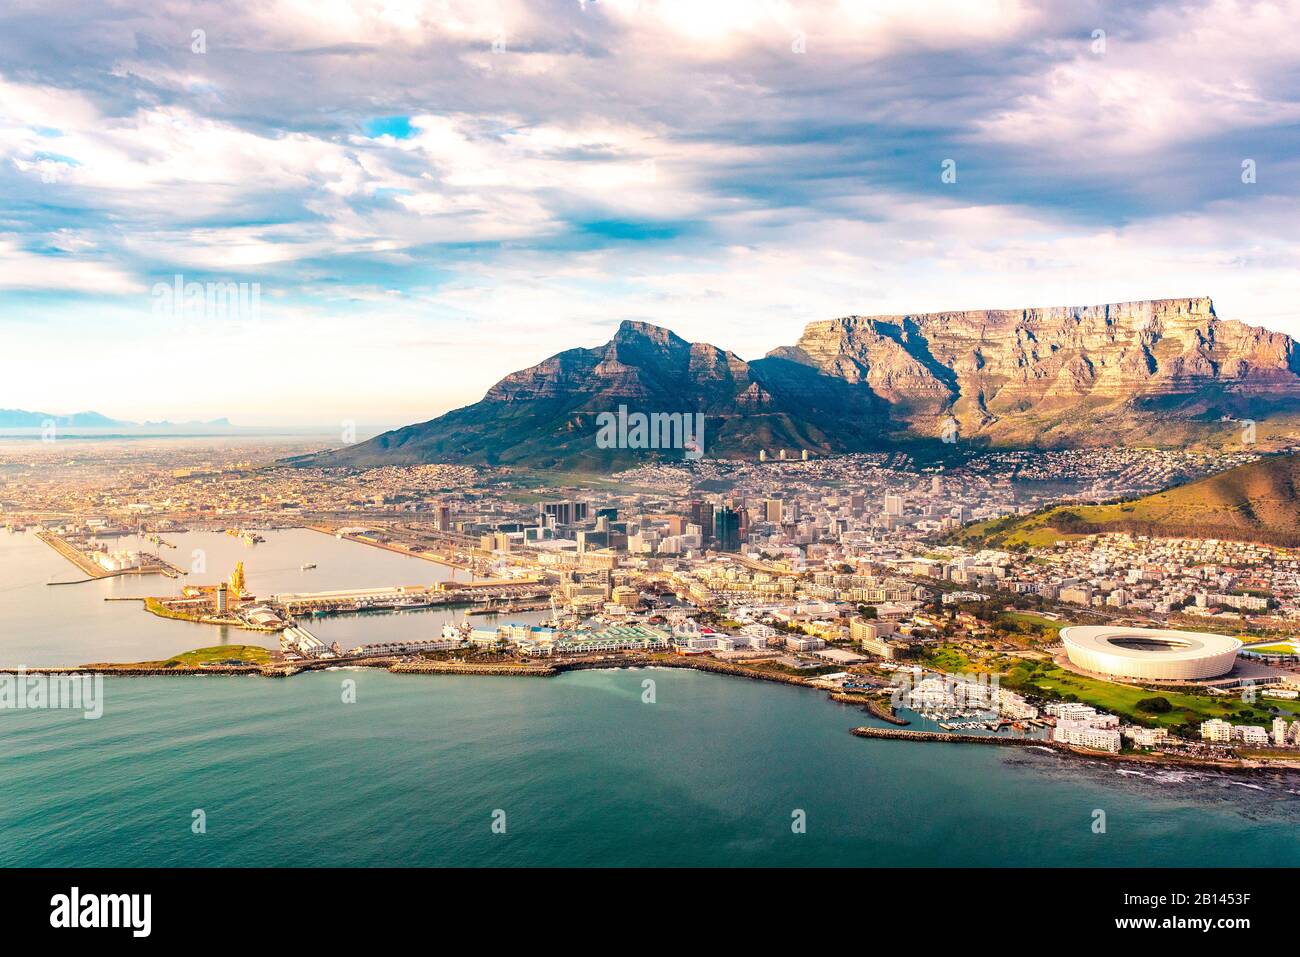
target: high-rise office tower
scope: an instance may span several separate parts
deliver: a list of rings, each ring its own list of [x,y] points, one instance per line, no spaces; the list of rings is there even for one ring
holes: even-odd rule
[[[713,512],[714,528],[714,537],[720,551],[731,552],[738,551],[740,543],[740,514],[731,508],[725,506]]]

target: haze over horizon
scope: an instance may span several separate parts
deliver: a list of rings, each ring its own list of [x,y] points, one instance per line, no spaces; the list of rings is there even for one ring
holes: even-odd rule
[[[64,413],[89,409],[132,421],[228,418],[240,425],[418,422],[479,399],[496,380],[562,349],[604,343],[624,318],[647,321],[753,359],[795,340],[807,322],[844,315],[1093,304],[1209,295],[1221,316],[1300,336],[1300,201],[1296,129],[1300,118],[1300,3],[942,3],[891,13],[871,3],[619,2],[356,2],[319,14],[309,3],[178,3],[159,13],[137,3],[108,9],[20,0],[0,16],[0,360],[0,406]],[[156,315],[153,288],[179,275],[188,281],[259,283],[261,313],[254,322],[198,321]]]

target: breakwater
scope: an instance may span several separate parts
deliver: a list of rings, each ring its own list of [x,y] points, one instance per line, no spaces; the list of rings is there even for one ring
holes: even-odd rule
[[[1016,747],[1037,747],[1069,756],[1127,763],[1151,767],[1180,768],[1213,772],[1246,773],[1268,775],[1286,774],[1297,770],[1296,766],[1285,762],[1269,764],[1238,759],[1219,759],[1161,753],[1143,754],[1096,751],[1049,740],[1005,735],[980,735],[940,732],[932,732],[863,726],[850,729],[853,735],[866,738],[945,743],[964,743]]]
[[[897,716],[892,706],[887,706],[878,700],[860,693],[831,692],[829,697],[836,702],[856,705],[862,707],[869,712],[872,716],[895,725],[904,726],[909,725],[911,721]]]
[[[660,660],[649,659],[638,662],[639,664],[660,667],[693,669],[712,673],[732,675],[753,680],[765,681],[810,687],[810,682],[803,677],[776,672],[751,669],[715,660],[696,657],[677,657]]]
[[[559,673],[559,669],[549,666],[494,664],[466,664],[425,660],[423,661],[401,661],[392,663],[388,668],[391,673],[485,676],[530,676],[549,677]]]
[[[860,737],[933,742],[985,744],[1008,746],[1029,746],[1044,747],[1060,751],[1073,751],[1069,747],[1049,740],[999,735],[982,735],[941,732],[933,732],[862,726],[853,728],[850,733]],[[1096,756],[1105,756],[1105,752],[1096,752]]]

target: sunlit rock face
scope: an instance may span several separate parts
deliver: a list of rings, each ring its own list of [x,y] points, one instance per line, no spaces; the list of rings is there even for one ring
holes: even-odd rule
[[[870,450],[943,436],[997,445],[1090,446],[1229,441],[1240,419],[1274,423],[1273,435],[1300,434],[1300,363],[1293,340],[1282,334],[1218,318],[1208,297],[1087,306],[847,317],[809,323],[797,343],[750,362],[713,345],[688,342],[665,328],[642,322],[625,321],[602,347],[569,349],[495,383],[480,402],[344,449],[303,460],[308,464],[360,466],[446,462],[601,468],[645,459],[637,450],[598,448],[594,442],[597,416],[621,407],[648,413],[700,413],[706,420],[705,454],[711,457],[746,457],[783,448],[821,454]]]
[[[960,424],[961,433],[1011,441],[1057,441],[1091,445],[1114,440],[1116,427],[1125,432],[1141,428],[1145,415],[1170,414],[1206,418],[1218,411],[1225,415],[1271,414],[1278,405],[1300,401],[1300,360],[1289,336],[1217,317],[1208,297],[1133,302],[1096,306],[1013,310],[987,310],[844,318],[810,323],[797,344],[771,354],[811,365],[871,390],[889,404],[892,415],[916,432],[934,434],[949,415]],[[1089,437],[1104,421],[1108,430]]]

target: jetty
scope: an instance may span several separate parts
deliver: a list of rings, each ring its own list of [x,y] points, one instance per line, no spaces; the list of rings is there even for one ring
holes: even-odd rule
[[[984,735],[942,732],[934,732],[864,726],[851,729],[853,736],[899,740],[953,743],[967,743],[1006,746],[1027,746],[1044,747],[1054,750],[1072,752],[1070,747],[1049,740],[1005,735]],[[1104,752],[1094,752],[1098,756],[1109,756]]]

